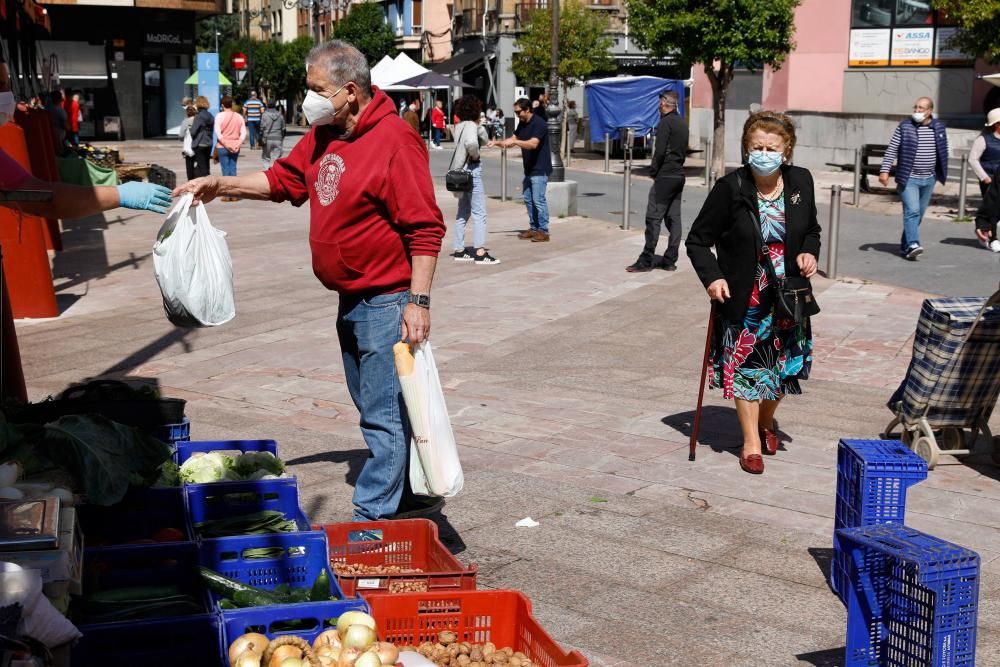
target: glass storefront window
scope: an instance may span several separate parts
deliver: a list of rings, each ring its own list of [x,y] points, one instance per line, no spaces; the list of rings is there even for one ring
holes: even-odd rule
[[[866,28],[891,27],[896,7],[896,0],[852,0],[852,28]],[[901,4],[907,0],[900,0]]]
[[[922,25],[931,26],[934,22],[934,15],[929,0],[897,0],[895,26],[913,26]]]

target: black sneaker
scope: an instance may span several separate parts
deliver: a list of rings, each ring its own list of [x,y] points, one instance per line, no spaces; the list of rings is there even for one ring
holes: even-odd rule
[[[499,264],[501,261],[491,256],[487,251],[482,254],[476,254],[474,260],[475,264],[480,265],[484,265]]]
[[[924,250],[919,244],[912,244],[907,250],[904,256],[908,260],[912,261],[916,261],[919,256],[923,254]]]
[[[667,271],[676,271],[677,267],[675,263],[663,261],[661,261],[656,268]]]
[[[474,261],[475,257],[467,250],[460,251],[454,251],[451,255],[454,261],[463,262]]]
[[[653,270],[653,265],[637,261],[633,264],[625,268],[626,272],[634,273],[649,272]]]
[[[410,496],[402,499],[396,513],[390,515],[385,519],[403,519],[417,517],[440,512],[445,505],[445,499],[442,497]]]

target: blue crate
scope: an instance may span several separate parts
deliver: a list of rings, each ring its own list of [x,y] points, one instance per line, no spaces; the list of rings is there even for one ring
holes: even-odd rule
[[[161,529],[170,527],[180,529],[184,534],[183,541],[192,541],[193,537],[187,519],[183,490],[177,486],[173,488],[149,489],[130,491],[121,502],[108,507],[89,504],[80,505],[77,509],[81,530],[86,539],[87,549],[126,544],[139,539],[148,539]]]
[[[91,592],[120,587],[174,585],[182,592],[191,596],[202,608],[202,613],[209,613],[214,608],[209,593],[198,571],[199,562],[197,545],[191,541],[159,545],[143,546],[123,546],[89,549],[85,554],[82,579],[84,598]],[[74,623],[87,625],[86,618],[75,614]],[[112,625],[134,623],[138,621],[119,621]],[[197,614],[192,614],[175,618],[186,618]]]
[[[947,667],[974,667],[975,655],[980,559],[975,552],[899,524],[883,524],[839,530],[837,535],[847,557],[846,595],[848,612],[846,667],[878,667],[884,665]]]
[[[202,565],[224,576],[261,589],[270,590],[281,584],[289,584],[293,587],[311,587],[321,572],[325,570],[330,580],[330,596],[343,599],[344,595],[330,567],[328,544],[324,533],[318,531],[307,533],[293,533],[232,537],[202,540],[199,545],[199,558]],[[281,547],[282,553],[278,558],[247,558],[243,555],[247,549]],[[220,599],[219,595],[211,591],[210,595],[215,603]]]
[[[167,424],[153,428],[149,434],[161,441],[169,444],[181,441],[190,441],[190,418],[184,417],[182,422],[174,424]]]
[[[195,539],[200,539],[194,525],[207,520],[220,519],[267,510],[282,511],[288,519],[295,519],[300,531],[313,531],[310,522],[300,507],[297,489],[297,481],[293,478],[280,478],[282,479],[185,485],[184,490],[189,530]]]
[[[215,441],[193,441],[177,442],[176,461],[178,465],[183,463],[195,453],[205,453],[213,451],[225,450],[229,451],[236,450],[244,453],[254,451],[267,451],[277,456],[278,448],[275,440],[237,440]]]
[[[904,523],[907,489],[927,478],[927,462],[897,440],[857,440],[841,439],[838,448],[838,472],[835,517],[834,552],[831,568],[831,588],[846,605],[846,559],[836,537],[836,530],[885,523]]]
[[[228,661],[223,659],[220,619],[214,613],[173,619],[162,619],[121,623],[84,625],[79,628],[83,636],[71,649],[71,663],[73,667],[92,667],[99,664],[111,667],[175,667],[179,664],[189,667],[228,667]]]
[[[249,632],[256,632],[267,635],[271,639],[284,635],[292,635],[300,637],[311,644],[320,633],[330,627],[335,627],[335,621],[344,612],[354,610],[369,613],[369,607],[362,598],[350,600],[306,603],[222,611],[223,645],[227,653],[230,644],[238,637]],[[297,626],[290,630],[286,624],[290,622],[301,622],[303,626]]]

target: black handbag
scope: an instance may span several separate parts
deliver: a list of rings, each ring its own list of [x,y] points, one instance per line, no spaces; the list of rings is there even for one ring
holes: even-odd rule
[[[463,164],[463,168],[453,169],[449,170],[446,174],[446,190],[453,192],[467,192],[471,191],[473,186],[472,179],[472,173],[465,169]],[[455,151],[457,152],[465,128],[463,126],[463,131],[455,140],[456,144]]]

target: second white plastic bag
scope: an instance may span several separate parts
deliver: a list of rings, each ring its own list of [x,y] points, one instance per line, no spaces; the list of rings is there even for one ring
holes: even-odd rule
[[[226,233],[212,226],[204,205],[192,207],[192,195],[186,194],[177,203],[160,229],[153,247],[154,272],[163,298],[164,308],[170,321],[177,326],[190,328],[222,325],[235,317],[235,306],[232,261],[225,238]]]
[[[465,483],[456,444],[430,343],[426,341],[413,347],[410,359],[410,347],[404,343],[396,345],[397,371],[413,434],[410,449],[409,479],[412,490],[419,495],[451,497],[460,492]]]

